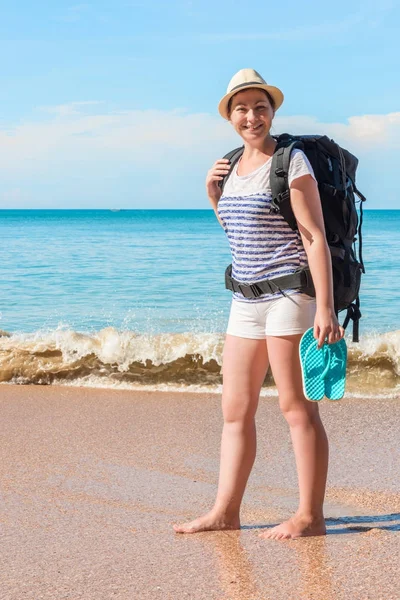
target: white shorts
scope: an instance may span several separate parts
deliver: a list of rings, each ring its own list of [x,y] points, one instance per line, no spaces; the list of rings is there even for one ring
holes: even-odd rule
[[[227,334],[244,338],[259,339],[264,339],[268,336],[283,336],[301,334],[314,325],[314,321],[316,310],[316,299],[302,293],[297,293],[289,297],[281,296],[275,300],[254,303],[240,302],[233,298],[227,330]]]

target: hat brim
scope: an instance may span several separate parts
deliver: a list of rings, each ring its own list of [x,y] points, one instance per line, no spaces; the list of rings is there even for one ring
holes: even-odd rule
[[[264,90],[268,92],[273,99],[275,104],[274,110],[276,110],[283,104],[284,96],[280,89],[274,86],[253,82],[255,83],[248,82],[235,87],[234,89],[223,97],[219,103],[218,108],[220,114],[224,119],[229,120],[228,109],[228,104],[231,98],[236,94],[247,89],[256,88]]]

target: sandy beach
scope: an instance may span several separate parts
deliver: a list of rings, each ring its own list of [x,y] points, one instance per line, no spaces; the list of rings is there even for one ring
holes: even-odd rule
[[[262,398],[258,413],[258,457],[244,498],[241,532],[204,533],[185,537],[174,533],[171,524],[193,518],[210,507],[216,491],[222,421],[218,395],[122,391],[68,387],[2,385],[0,394],[1,548],[0,598],[6,600],[38,599],[109,600],[181,599],[206,600],[399,599],[398,568],[400,561],[400,469],[399,464],[400,398],[370,400],[348,398],[336,403],[322,402],[321,413],[332,445],[326,509],[328,536],[279,542],[259,539],[257,533],[288,517],[297,504],[296,474],[288,429],[279,412],[276,399]]]

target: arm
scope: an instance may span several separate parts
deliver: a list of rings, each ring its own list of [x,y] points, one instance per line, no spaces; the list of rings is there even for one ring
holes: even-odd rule
[[[218,202],[215,198],[208,196],[208,198],[212,207],[219,222],[222,228],[224,228],[224,226],[218,214],[217,205],[218,207]]]
[[[217,209],[219,200],[222,194],[222,191],[218,184],[230,170],[229,164],[229,160],[225,159],[219,159],[214,164],[212,168],[208,171],[206,181],[206,189],[208,198],[218,220],[222,228],[225,228],[218,214],[218,210]]]
[[[330,254],[326,238],[321,203],[316,182],[311,175],[304,175],[293,180],[291,186],[291,203],[305,250],[307,255],[316,293],[317,311],[314,326],[314,337],[318,339],[318,346],[321,347],[328,336],[328,344],[338,341],[344,334],[343,328],[339,326],[334,310],[332,266]]]

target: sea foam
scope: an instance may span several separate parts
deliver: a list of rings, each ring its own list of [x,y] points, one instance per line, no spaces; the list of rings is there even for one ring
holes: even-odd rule
[[[224,335],[217,333],[164,333],[153,335],[108,327],[92,333],[75,331],[61,324],[57,329],[30,333],[8,333],[3,331],[0,340],[0,381],[4,383],[84,385],[92,387],[132,387],[144,386],[148,389],[167,389],[219,390],[222,382],[221,372]],[[359,344],[348,341],[348,388],[349,393],[364,395],[382,393],[388,395],[396,394],[400,383],[400,331],[392,331],[382,334],[371,334],[362,336]],[[267,376],[264,390],[273,388],[273,379]]]

